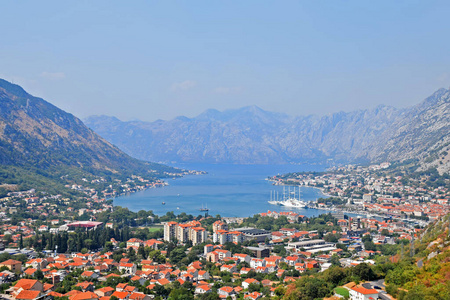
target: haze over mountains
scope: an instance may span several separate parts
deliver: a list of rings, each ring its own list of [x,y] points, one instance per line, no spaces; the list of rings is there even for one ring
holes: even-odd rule
[[[322,163],[329,159],[340,162],[370,161],[374,162],[416,159],[422,167],[435,166],[441,171],[449,171],[450,92],[445,89],[440,89],[421,103],[410,108],[402,109],[386,106],[379,106],[374,109],[361,110],[350,112],[340,112],[324,116],[293,116],[265,111],[255,106],[221,112],[211,109],[194,118],[180,117],[167,121],[144,122],[138,121],[123,122],[114,117],[104,116],[92,116],[84,120],[85,124],[109,141],[133,157],[150,161],[171,162],[266,164],[317,162]]]

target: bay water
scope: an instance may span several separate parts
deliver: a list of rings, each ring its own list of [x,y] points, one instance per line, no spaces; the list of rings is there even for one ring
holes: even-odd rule
[[[269,204],[271,190],[283,194],[283,186],[275,186],[266,177],[290,172],[307,171],[323,171],[325,167],[320,165],[232,165],[210,164],[181,164],[175,166],[184,169],[207,171],[205,175],[191,175],[180,178],[166,180],[170,185],[159,188],[153,188],[138,192],[121,196],[114,199],[114,205],[128,208],[133,211],[146,210],[151,210],[156,214],[161,216],[172,210],[176,215],[183,212],[197,216],[205,213],[200,211],[201,207],[209,209],[209,214],[214,216],[218,214],[224,217],[248,217],[262,212],[273,211],[293,211],[306,216],[316,216],[327,211],[314,209],[291,209],[276,205]],[[319,189],[308,187],[301,187],[301,201],[312,201],[324,196]]]

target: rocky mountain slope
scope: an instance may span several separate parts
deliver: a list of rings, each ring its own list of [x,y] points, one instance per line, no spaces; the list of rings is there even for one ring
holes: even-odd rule
[[[249,163],[253,164],[317,162],[323,162],[329,159],[342,162],[365,161],[398,161],[410,159],[419,160],[422,165],[438,166],[442,172],[449,169],[447,151],[449,143],[449,90],[441,89],[420,104],[406,109],[398,109],[387,106],[380,106],[374,109],[335,113],[321,117],[315,116],[298,116],[294,117],[265,111],[257,107],[249,107],[221,112],[214,110],[209,110],[194,118],[180,117],[167,121],[143,122],[139,121],[123,122],[114,117],[102,116],[91,116],[84,121],[88,126],[127,153],[137,158],[165,162]]]
[[[8,172],[21,168],[45,176],[54,176],[72,170],[79,170],[87,174],[116,175],[144,174],[151,175],[156,174],[155,170],[161,171],[167,167],[137,160],[126,154],[99,136],[90,129],[86,127],[82,121],[70,114],[56,107],[40,98],[34,97],[26,92],[19,86],[0,79],[0,167],[4,178],[11,176]]]
[[[159,161],[226,163],[257,163],[261,164],[276,163],[322,162],[329,158],[344,161],[351,159],[367,147],[369,143],[396,121],[401,112],[393,107],[380,106],[376,109],[335,114],[322,117],[311,116],[303,117],[294,117],[264,111],[256,107],[250,107],[222,112],[210,110],[192,119],[180,117],[170,121],[142,122],[123,122],[113,117],[91,117],[85,120],[86,124],[108,140],[131,155],[143,159],[151,159]]]
[[[426,169],[430,167],[436,167],[440,173],[450,171],[450,157],[449,153],[450,147],[450,91],[445,89],[440,89],[421,103],[409,109],[377,139],[371,145],[362,155],[366,154],[369,159],[376,161],[384,160],[391,161],[418,160],[420,165],[420,169]]]

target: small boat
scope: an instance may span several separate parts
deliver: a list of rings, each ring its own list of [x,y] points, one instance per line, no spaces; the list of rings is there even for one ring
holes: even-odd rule
[[[167,203],[163,202],[162,201],[162,205],[165,205]]]
[[[178,210],[179,210],[179,207],[175,208]]]

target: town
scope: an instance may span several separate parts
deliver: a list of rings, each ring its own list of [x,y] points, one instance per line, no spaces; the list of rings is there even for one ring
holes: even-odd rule
[[[426,225],[432,222],[447,222],[449,192],[448,179],[424,173],[413,178],[376,171],[387,169],[386,164],[364,168],[351,166],[325,173],[301,173],[276,176],[270,179],[276,184],[297,185],[320,188],[329,198],[320,199],[310,205],[324,210],[324,214],[316,217],[306,217],[294,211],[286,212],[271,210],[246,218],[235,218],[216,216],[194,216],[183,213],[177,216],[172,213],[157,217],[150,211],[132,212],[124,208],[113,206],[111,200],[102,197],[131,191],[135,189],[164,186],[164,181],[148,181],[139,177],[133,177],[99,191],[79,185],[70,187],[86,195],[82,200],[63,196],[38,193],[34,190],[11,192],[1,200],[0,288],[2,299],[130,300],[165,299],[254,299],[294,297],[303,281],[305,299],[394,299],[392,288],[385,281],[386,274],[400,261],[412,258],[424,235]],[[85,180],[90,184],[105,183],[101,178],[95,181]],[[313,280],[315,288],[305,284]],[[443,183],[432,184],[443,179]]]

